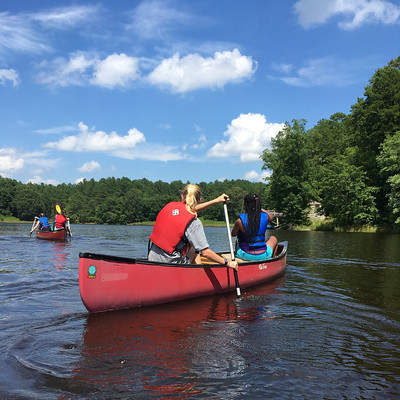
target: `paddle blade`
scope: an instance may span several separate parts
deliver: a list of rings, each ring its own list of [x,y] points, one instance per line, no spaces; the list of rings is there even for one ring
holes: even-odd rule
[[[61,209],[59,205],[58,204],[55,206],[57,213],[61,214]]]

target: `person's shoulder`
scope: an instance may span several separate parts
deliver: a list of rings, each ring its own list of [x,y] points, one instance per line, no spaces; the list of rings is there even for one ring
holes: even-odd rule
[[[196,229],[200,227],[203,227],[203,225],[201,221],[198,217],[194,217],[188,224],[186,228],[187,229]]]

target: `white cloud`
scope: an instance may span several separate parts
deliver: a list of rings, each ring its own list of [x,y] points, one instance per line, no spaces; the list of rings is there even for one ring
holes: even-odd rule
[[[257,63],[250,57],[242,55],[238,50],[215,52],[213,56],[205,58],[198,54],[190,54],[181,58],[178,52],[171,58],[165,59],[143,80],[153,85],[169,89],[173,92],[183,93],[189,91],[202,88],[223,88],[226,84],[240,82],[253,76],[257,68]],[[133,81],[141,79],[139,64],[139,59],[122,53],[109,55],[103,60],[96,54],[81,52],[76,52],[67,59],[60,57],[50,62],[42,61],[37,67],[40,71],[37,78],[40,83],[55,87],[59,86],[64,87],[73,85],[78,86],[94,85],[108,88],[123,87],[128,87]]]
[[[70,7],[55,8],[38,13],[29,13],[25,12],[14,15],[8,12],[0,12],[0,52],[5,52],[9,50],[19,52],[37,54],[51,51],[52,49],[48,42],[50,37],[48,29],[58,30],[78,26],[84,26],[89,22],[93,22],[100,8],[99,6],[72,6]],[[43,26],[47,29],[42,32]]]
[[[135,58],[126,56],[125,54],[112,54],[102,61],[98,62],[95,66],[95,71],[93,77],[90,82],[95,85],[110,88],[118,86],[126,86],[131,81],[135,80],[139,77],[138,70],[138,60]]]
[[[245,175],[245,179],[251,181],[265,182],[266,178],[270,177],[270,173],[266,171],[260,173],[255,171],[256,170],[254,170],[247,172]]]
[[[249,114],[241,114],[228,125],[228,129],[224,134],[228,139],[227,141],[223,140],[212,147],[207,154],[210,157],[226,157],[239,156],[241,162],[247,162],[258,161],[264,149],[269,147],[271,138],[275,137],[278,132],[283,129],[284,124],[274,123],[267,123],[265,115],[248,113]]]
[[[91,72],[90,70],[98,61],[97,57],[82,53],[76,53],[71,56],[69,60],[65,60],[64,58],[57,58],[50,62],[44,61],[37,67],[41,69],[38,75],[38,80],[40,83],[49,85],[54,87],[59,86],[64,87],[74,85],[82,86],[89,83],[91,76]]]
[[[44,43],[45,39],[40,36],[31,26],[29,20],[29,16],[23,15],[12,15],[7,12],[0,12],[0,51],[5,53],[9,50],[19,52],[34,53],[38,54],[51,49],[48,45]]]
[[[7,177],[9,173],[13,173],[20,170],[24,167],[25,163],[24,159],[18,155],[16,149],[4,148],[0,148],[0,174]]]
[[[54,185],[54,186],[58,184],[58,181],[53,179],[44,180],[41,176],[40,176],[37,175],[30,179],[29,179],[27,183],[40,184],[42,183],[47,184]]]
[[[83,172],[92,172],[98,170],[102,169],[101,168],[99,163],[95,161],[91,161],[83,164],[81,167],[77,168],[78,171]]]
[[[188,24],[192,21],[194,17],[181,9],[175,9],[169,6],[167,1],[142,1],[132,14],[132,22],[129,28],[142,38],[147,39],[163,39],[171,31],[179,25]]]
[[[167,123],[163,123],[161,125],[160,123],[160,127],[163,129],[168,130],[170,130],[172,127],[173,126]]]
[[[117,151],[113,152],[113,155],[118,157],[132,160],[135,159],[139,159],[159,161],[167,162],[168,161],[175,161],[180,160],[186,158],[185,154],[180,151],[178,147],[174,146],[166,146],[155,144],[149,145],[139,145],[134,149],[121,149]]]
[[[202,88],[221,88],[225,85],[232,82],[239,82],[245,79],[251,78],[257,69],[257,64],[253,61],[251,57],[241,55],[237,48],[232,51],[215,52],[213,57],[205,58],[198,54],[191,54],[181,58],[179,53],[168,59],[163,60],[148,76],[148,81],[152,84],[168,88],[173,92],[183,93],[189,91]]]
[[[66,136],[57,141],[45,143],[43,147],[49,149],[54,149],[62,151],[83,152],[100,152],[109,153],[113,156],[130,160],[137,159],[164,161],[180,160],[186,157],[184,153],[175,146],[165,146],[157,144],[145,144],[146,140],[144,134],[135,128],[130,129],[127,135],[121,136],[114,132],[108,133],[101,131],[96,131],[90,128],[81,122],[78,124],[79,132],[77,135]],[[81,166],[78,170],[82,172],[90,172],[101,168],[97,162],[92,161]]]
[[[284,73],[288,73],[293,69],[293,65],[292,64],[288,64],[282,63],[280,64],[272,64],[272,68],[277,71],[280,72]]]
[[[307,87],[319,86],[338,87],[344,87],[359,81],[362,78],[360,72],[365,67],[360,60],[356,61],[345,61],[337,60],[332,57],[326,57],[307,61],[306,65],[300,67],[297,71],[293,71],[291,75],[287,74],[278,78],[290,86]]]
[[[298,15],[299,22],[302,27],[307,28],[326,23],[329,18],[340,15],[342,19],[338,24],[340,28],[348,30],[357,28],[367,23],[376,23],[391,24],[400,22],[400,7],[392,2],[384,0],[299,0],[294,6],[295,13]]]
[[[53,127],[44,129],[40,129],[33,131],[36,133],[48,135],[46,134],[56,134],[58,135],[67,132],[73,132],[78,131],[78,129],[76,125],[65,125],[67,126],[63,126]]]
[[[42,147],[64,151],[85,152],[115,152],[119,150],[134,148],[137,144],[145,141],[145,135],[135,128],[130,129],[127,136],[121,136],[114,132],[108,133],[101,131],[93,131],[81,122],[79,124],[79,134],[75,136],[67,136],[57,141],[44,144]]]
[[[102,60],[95,54],[80,52],[75,53],[67,60],[63,58],[58,58],[49,63],[45,61],[38,66],[41,70],[38,76],[39,83],[47,84],[51,86],[61,86],[63,87],[72,85],[83,86],[90,84],[108,88],[121,87],[125,87],[132,81],[138,79],[139,75],[138,68],[138,61],[135,57],[130,57],[124,54],[113,54]]]
[[[191,147],[193,149],[201,149],[205,148],[207,141],[207,139],[205,135],[203,134],[201,135],[200,135],[198,139],[198,143],[193,144]]]
[[[63,29],[73,27],[89,21],[93,22],[94,19],[99,10],[99,6],[72,6],[70,7],[63,7],[55,8],[38,13],[31,14],[30,16],[31,20],[40,22],[42,25],[56,29]]]
[[[13,69],[0,69],[0,85],[4,85],[6,82],[7,81],[11,81],[14,87],[18,85],[20,80],[19,78],[19,74]]]

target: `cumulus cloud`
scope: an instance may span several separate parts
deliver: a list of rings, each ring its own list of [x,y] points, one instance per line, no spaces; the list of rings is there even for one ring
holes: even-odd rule
[[[124,87],[130,82],[138,78],[139,77],[138,70],[138,61],[136,58],[130,57],[124,54],[112,54],[102,61],[96,63],[94,75],[90,82],[95,85],[110,88],[118,86]]]
[[[67,60],[63,58],[58,58],[50,62],[43,61],[38,67],[42,69],[38,76],[38,82],[56,87],[57,86],[67,86],[72,85],[83,86],[88,84],[109,88],[120,87],[124,87],[139,77],[138,66],[138,61],[135,57],[130,57],[124,54],[113,54],[102,60],[95,54],[81,52],[77,52]]]
[[[25,163],[24,159],[18,155],[17,151],[14,149],[4,148],[0,148],[0,174],[7,177],[9,173],[13,173],[20,170],[24,167]]]
[[[284,124],[276,123],[267,123],[265,115],[249,113],[247,114],[242,114],[237,118],[233,120],[224,134],[228,139],[220,142],[213,146],[206,154],[210,157],[226,157],[239,156],[241,162],[247,162],[258,161],[264,149],[270,146],[271,138],[275,137],[278,132],[283,129]]]
[[[266,171],[264,171],[260,173],[255,171],[256,170],[251,170],[245,174],[245,179],[251,181],[255,181],[262,182],[266,180],[266,178],[270,177],[270,173]]]
[[[216,52],[212,57],[204,57],[198,54],[189,54],[182,58],[178,52],[173,57],[162,60],[146,77],[142,77],[140,73],[139,59],[122,53],[110,55],[101,60],[98,55],[85,52],[76,52],[67,59],[60,57],[50,61],[43,61],[36,66],[40,71],[37,76],[39,82],[53,87],[80,86],[94,85],[112,89],[118,87],[123,88],[127,87],[134,81],[142,80],[150,84],[171,90],[176,93],[182,93],[202,88],[223,88],[226,84],[240,82],[253,76],[257,68],[257,63],[251,57],[242,55],[239,50]]]
[[[77,168],[78,171],[83,172],[94,172],[92,171],[100,170],[101,168],[99,163],[95,161],[91,161],[84,163],[81,167]]]
[[[49,158],[47,152],[45,151],[22,152],[13,148],[2,148],[0,151],[0,175],[7,177],[9,177],[17,173],[21,173],[23,171],[27,171],[31,174],[38,176],[45,170],[53,169],[59,164],[59,159],[55,158]],[[42,163],[45,158],[46,162]]]
[[[327,0],[323,1],[317,0],[299,0],[294,6],[294,10],[298,17],[299,24],[304,28],[308,28],[325,23],[333,16],[343,17],[338,24],[341,29],[349,30],[357,28],[367,23],[376,23],[391,24],[400,22],[400,6],[385,0]]]
[[[137,159],[164,161],[179,160],[187,156],[176,146],[164,146],[156,143],[146,144],[146,140],[144,134],[135,128],[130,129],[127,135],[121,136],[114,132],[108,133],[91,129],[81,122],[78,125],[79,133],[76,135],[65,136],[58,141],[48,142],[42,146],[47,149],[54,149],[62,151],[81,152],[99,152],[108,153],[116,157],[132,160]],[[82,172],[90,172],[100,169],[100,165],[95,160],[84,164],[77,169]]]
[[[7,81],[11,81],[14,87],[18,85],[20,80],[19,78],[19,74],[13,69],[0,69],[0,85],[4,85]]]
[[[127,136],[121,136],[114,132],[108,133],[101,131],[94,131],[89,129],[89,127],[80,122],[79,125],[79,134],[64,137],[58,141],[46,143],[42,147],[64,151],[85,152],[114,152],[118,150],[134,148],[137,144],[145,141],[145,135],[135,128],[129,129]]]
[[[209,57],[205,58],[198,54],[191,54],[181,58],[179,52],[169,59],[165,59],[148,75],[148,81],[152,84],[167,88],[173,92],[182,93],[202,88],[221,88],[227,84],[233,82],[238,82],[252,77],[256,70],[257,66],[251,57],[242,55],[237,48],[232,51],[215,52],[213,57]]]
[[[58,181],[54,179],[52,179],[44,180],[41,176],[37,175],[32,178],[29,179],[27,183],[37,184],[41,184],[42,183],[47,184],[54,185],[54,186],[58,184]]]

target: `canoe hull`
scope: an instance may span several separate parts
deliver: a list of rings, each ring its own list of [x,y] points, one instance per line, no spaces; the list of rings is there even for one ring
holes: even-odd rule
[[[66,230],[59,230],[57,231],[37,231],[36,237],[39,239],[47,240],[60,241],[65,241],[66,239]]]
[[[236,290],[233,270],[216,264],[204,265],[172,264],[150,262],[144,259],[133,259],[89,253],[79,253],[79,283],[81,298],[88,311],[96,312],[137,307],[141,307],[178,301],[190,298],[219,294]],[[286,265],[287,242],[283,242],[279,245],[279,256],[264,261],[239,263],[238,277],[241,289],[251,287],[275,279],[284,273]]]

